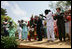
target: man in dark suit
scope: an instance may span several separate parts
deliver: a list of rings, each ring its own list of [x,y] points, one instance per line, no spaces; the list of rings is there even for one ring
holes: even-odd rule
[[[58,26],[59,37],[60,41],[62,41],[62,37],[63,37],[64,41],[65,41],[65,22],[64,22],[64,18],[60,8],[58,7],[56,10],[57,11],[56,14],[54,15],[54,20],[56,20],[57,19],[57,26]],[[62,36],[63,35],[63,36]]]
[[[39,16],[38,18],[37,16],[37,31],[38,41],[42,41],[42,32],[41,31],[42,21]]]

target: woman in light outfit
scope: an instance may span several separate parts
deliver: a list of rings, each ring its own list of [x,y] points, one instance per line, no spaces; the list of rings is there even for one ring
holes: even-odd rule
[[[27,40],[28,34],[27,22],[25,20],[23,23],[22,35],[22,39],[24,40]]]
[[[22,33],[22,29],[20,23],[20,21],[18,21],[19,24],[17,28],[18,33],[19,37],[19,40],[23,39],[21,37],[23,36],[21,35]]]
[[[10,21],[9,26],[9,31],[8,29],[9,35],[9,37],[15,37],[16,28],[15,27],[12,21]]]

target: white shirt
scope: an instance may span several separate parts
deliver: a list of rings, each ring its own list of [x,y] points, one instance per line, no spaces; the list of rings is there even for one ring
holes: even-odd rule
[[[54,21],[52,16],[52,12],[49,12],[46,16],[47,27],[48,26],[54,25]]]
[[[20,32],[22,31],[22,29],[18,24],[17,29],[17,31]]]

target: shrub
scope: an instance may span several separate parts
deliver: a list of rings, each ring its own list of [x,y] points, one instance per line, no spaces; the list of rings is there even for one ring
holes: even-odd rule
[[[2,36],[1,39],[1,48],[16,48],[17,46],[17,40],[16,42],[14,37],[12,37],[8,38],[10,37],[6,37]]]

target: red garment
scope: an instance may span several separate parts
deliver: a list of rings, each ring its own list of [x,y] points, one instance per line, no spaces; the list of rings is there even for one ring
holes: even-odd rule
[[[67,16],[67,20],[70,21],[71,21],[71,16]]]
[[[56,22],[58,21],[54,21],[54,32],[55,32],[57,37],[59,37],[59,35],[57,26]]]
[[[31,21],[35,20],[33,19],[35,18],[31,17]]]
[[[30,33],[32,32],[28,32],[31,34],[29,35],[28,36],[28,40],[31,41],[32,37],[31,38],[32,33],[36,33],[34,32]],[[37,34],[34,34],[34,40],[37,40]],[[28,26],[30,26],[30,21],[28,21]],[[30,20],[33,21],[35,19],[33,18]]]
[[[54,29],[54,33],[55,32],[57,37],[59,37],[58,28],[56,26]]]
[[[28,22],[28,26],[30,26],[29,20]]]
[[[28,23],[29,25],[29,20]]]

